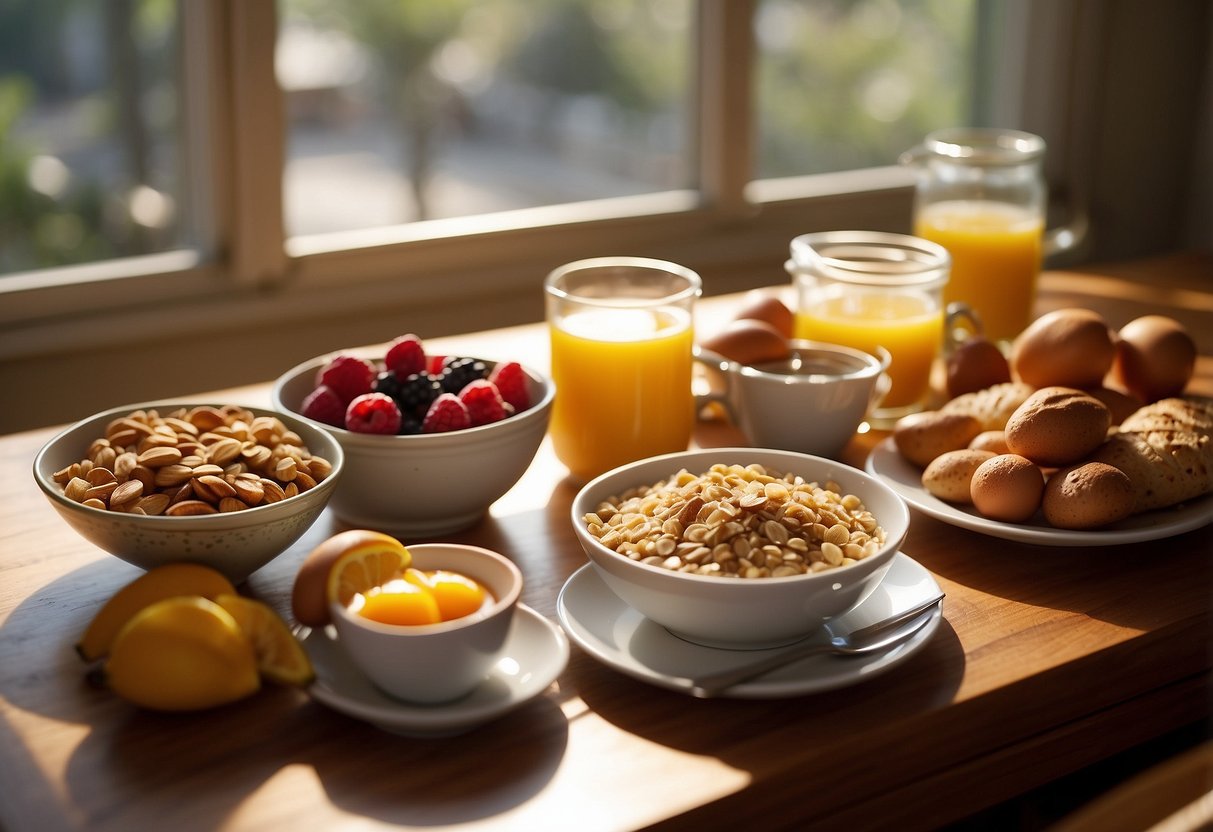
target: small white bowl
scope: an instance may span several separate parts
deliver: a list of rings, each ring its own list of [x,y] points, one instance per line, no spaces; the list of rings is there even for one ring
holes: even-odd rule
[[[147,570],[172,562],[186,561],[213,566],[236,584],[290,547],[317,519],[335,491],[344,466],[344,454],[340,445],[326,432],[301,419],[269,410],[247,407],[256,416],[275,416],[298,434],[311,454],[323,457],[332,465],[331,473],[314,487],[286,500],[237,511],[193,516],[146,516],[89,507],[65,497],[63,487],[54,481],[53,474],[84,458],[92,441],[105,435],[105,427],[113,420],[137,410],[155,409],[164,415],[179,408],[192,408],[201,402],[150,402],[111,409],[85,419],[61,431],[40,450],[32,464],[35,481],[59,514],[86,540],[125,561]]]
[[[490,424],[444,433],[409,435],[379,435],[360,433],[325,425],[298,415],[305,397],[314,389],[317,373],[330,358],[325,355],[294,367],[276,381],[273,392],[273,406],[333,435],[345,451],[347,472],[330,503],[335,514],[348,525],[378,530],[409,538],[450,534],[473,526],[487,511],[490,505],[507,492],[529,467],[545,435],[555,391],[553,383],[535,371],[524,367],[532,406],[522,412]]]
[[[452,701],[469,693],[485,679],[502,654],[523,584],[521,572],[512,562],[497,553],[477,547],[452,544],[421,544],[409,546],[413,567],[425,571],[440,569],[457,572],[482,584],[495,599],[491,606],[467,616],[435,624],[406,626],[385,624],[364,618],[336,602],[330,605],[339,645],[366,676],[385,693],[412,703],[435,704]]]
[[[585,485],[572,502],[571,515],[574,531],[595,570],[615,594],[646,617],[688,641],[719,648],[758,649],[794,642],[820,628],[825,622],[862,602],[879,584],[908,532],[909,512],[903,500],[883,482],[841,462],[798,453],[768,449],[724,448],[690,451],[649,458],[609,471]],[[639,486],[652,486],[684,468],[693,475],[705,473],[716,463],[747,465],[756,463],[782,474],[798,475],[808,482],[835,481],[844,492],[858,496],[885,532],[885,543],[878,552],[853,564],[820,572],[782,577],[747,578],[707,576],[675,571],[633,560],[606,547],[591,533],[583,519],[604,501]]]

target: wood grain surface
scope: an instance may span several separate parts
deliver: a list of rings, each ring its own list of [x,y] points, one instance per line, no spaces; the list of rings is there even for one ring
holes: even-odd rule
[[[63,523],[31,480],[31,460],[56,427],[0,437],[0,830],[362,830],[383,828],[620,830],[652,826],[841,829],[938,827],[1210,715],[1210,601],[1213,525],[1156,543],[1060,549],[999,540],[951,526],[915,511],[904,551],[931,571],[947,594],[943,624],[922,652],[879,678],[838,691],[774,701],[702,701],[634,681],[573,647],[569,666],[545,695],[497,721],[454,739],[413,739],[396,736],[330,710],[299,691],[270,688],[233,706],[185,716],[142,712],[90,684],[71,646],[103,601],[140,571],[90,545]],[[1037,311],[1067,306],[1095,308],[1115,327],[1147,311],[1176,316],[1197,336],[1200,354],[1192,391],[1213,395],[1213,256],[1185,254],[1089,270],[1045,273]],[[554,621],[557,592],[584,560],[566,517],[576,488],[545,442],[531,468],[480,524],[449,539],[495,548],[519,563],[527,583],[522,601]],[[299,542],[249,579],[242,589],[288,615],[293,574],[310,548],[342,527],[327,511]],[[434,348],[547,365],[545,329],[540,325],[442,339]],[[268,384],[199,394],[199,398],[268,405]],[[695,442],[708,448],[741,441],[727,424],[702,423]],[[705,330],[728,318],[735,297],[704,300],[697,324]],[[843,456],[858,466],[881,434],[856,435]]]

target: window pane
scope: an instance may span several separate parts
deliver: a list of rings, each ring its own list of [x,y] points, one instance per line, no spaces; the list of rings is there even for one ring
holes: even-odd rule
[[[287,0],[281,4],[281,26],[276,63],[289,111],[288,163],[284,180],[288,235],[320,233],[690,187],[692,170],[687,160],[692,4],[689,0]]]
[[[758,52],[757,92],[759,133],[757,169],[760,178],[820,173],[895,164],[900,153],[916,145],[933,129],[974,124],[973,91],[977,0],[760,0],[754,26]]]
[[[108,0],[102,3],[81,3],[68,0],[20,0],[0,5],[0,273],[64,265],[164,251],[181,245],[179,123],[178,32],[177,5],[169,0]]]

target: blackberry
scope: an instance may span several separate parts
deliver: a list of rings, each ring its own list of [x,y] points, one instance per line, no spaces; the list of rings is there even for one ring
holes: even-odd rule
[[[372,391],[382,393],[398,401],[399,402],[401,387],[401,382],[393,370],[386,370],[379,373],[372,384]]]
[[[421,433],[422,422],[422,418],[412,414],[402,417],[401,425],[398,433],[404,435],[415,435]]]
[[[475,380],[487,378],[488,374],[488,369],[484,362],[473,358],[463,357],[448,357],[444,362],[440,378],[442,390],[457,395],[468,384]]]
[[[396,399],[406,420],[414,416],[419,420],[423,418],[430,405],[443,390],[438,379],[427,373],[415,373],[410,375],[402,381]]]

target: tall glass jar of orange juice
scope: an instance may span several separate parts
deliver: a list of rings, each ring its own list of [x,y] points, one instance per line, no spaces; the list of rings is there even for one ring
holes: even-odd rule
[[[902,155],[903,163],[915,165],[919,172],[914,205],[914,235],[943,245],[951,255],[951,277],[944,291],[945,303],[964,302],[978,315],[986,336],[995,341],[1011,340],[1030,323],[1042,259],[1046,193],[1042,170],[1046,142],[1033,134],[1006,129],[954,128],[930,133],[921,146]]]

